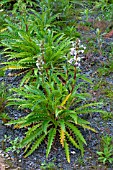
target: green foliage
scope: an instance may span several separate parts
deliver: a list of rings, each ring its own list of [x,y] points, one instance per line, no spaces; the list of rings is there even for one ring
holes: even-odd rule
[[[113,160],[113,138],[107,135],[105,136],[103,136],[101,142],[101,151],[98,151],[97,153],[99,157],[100,158],[98,158],[100,162],[103,162],[103,164],[109,163],[112,164]]]
[[[90,127],[88,122],[83,119],[79,117],[79,114],[85,114],[95,112],[104,112],[97,109],[91,108],[100,104],[98,103],[94,103],[79,105],[83,100],[86,100],[89,95],[85,93],[80,94],[77,92],[80,88],[80,84],[73,87],[73,80],[71,83],[71,78],[65,82],[65,87],[62,82],[60,73],[54,74],[50,69],[48,72],[48,76],[42,78],[37,76],[37,81],[28,86],[28,84],[18,89],[12,89],[16,94],[8,99],[9,103],[8,105],[16,105],[20,108],[23,109],[27,108],[31,110],[31,111],[27,116],[19,118],[18,120],[13,120],[8,123],[8,125],[13,123],[15,128],[27,128],[28,130],[25,137],[20,144],[20,147],[25,147],[25,158],[34,152],[39,146],[44,139],[48,138],[46,153],[47,158],[48,157],[54,140],[56,136],[59,136],[60,143],[65,150],[67,160],[70,162],[69,147],[69,142],[73,143],[73,146],[81,150],[82,156],[84,152],[83,146],[86,142],[79,128],[80,127],[91,130],[97,132],[92,128]],[[78,106],[75,107],[74,106],[78,103]],[[73,111],[71,107],[74,107]],[[63,74],[62,78],[65,75]]]
[[[51,170],[56,170],[57,168],[54,163],[55,162],[48,162],[50,163],[43,161],[45,162],[41,163],[40,169],[43,170],[48,170],[46,169]]]
[[[113,7],[113,0],[109,1],[110,0],[98,0],[100,1],[95,1],[94,4],[95,4],[95,8],[100,9],[102,13],[102,15],[104,15],[104,18],[110,21],[112,21],[113,15],[113,9],[112,11]],[[103,16],[101,17],[103,18]]]
[[[113,73],[113,62],[112,58],[110,62],[109,60],[109,62],[105,64],[103,68],[99,68],[98,71],[99,76],[104,76],[109,75],[112,71]]]
[[[76,18],[75,16],[76,8],[81,6],[83,8],[84,6],[82,1],[58,0],[60,1],[52,0],[33,1],[31,0],[26,1],[22,0],[16,1],[2,0],[2,4],[7,10],[7,2],[11,5],[9,9],[13,9],[11,13],[11,17],[6,17],[4,25],[6,26],[1,29],[1,44],[4,48],[2,52],[6,62],[1,62],[2,66],[1,70],[9,70],[13,71],[8,76],[18,76],[23,75],[23,79],[21,80],[20,87],[12,89],[13,93],[11,97],[8,97],[8,102],[7,106],[17,106],[18,109],[29,109],[29,113],[25,116],[22,117],[17,120],[12,120],[7,123],[7,125],[14,125],[14,128],[25,128],[27,131],[24,137],[17,146],[18,138],[10,142],[11,146],[7,150],[7,151],[12,149],[14,152],[20,148],[25,148],[25,158],[31,154],[38,148],[45,138],[47,139],[46,157],[48,157],[56,137],[58,137],[61,144],[65,151],[67,161],[70,162],[69,144],[71,143],[73,146],[81,151],[82,157],[84,153],[84,147],[87,143],[81,131],[81,128],[91,130],[96,132],[90,125],[90,123],[82,118],[81,115],[95,112],[106,113],[104,111],[97,109],[97,106],[103,103],[89,103],[88,100],[91,96],[87,93],[82,93],[82,88],[84,84],[83,80],[90,84],[91,82],[88,78],[81,74],[79,69],[77,67],[77,57],[81,60],[78,56],[79,46],[75,46],[75,53],[72,57],[70,54],[71,45],[79,35],[76,30]],[[85,9],[86,19],[88,19],[88,11]],[[79,40],[77,40],[78,44],[79,44]],[[72,58],[73,63],[71,61]]]
[[[38,0],[33,1],[31,0],[1,0],[1,5],[2,9],[11,10],[13,9],[13,12],[17,12],[18,8],[19,10],[22,9],[20,10],[25,9],[26,6],[29,7],[27,6],[32,7],[38,6],[37,5],[36,1]]]
[[[113,119],[113,112],[109,112],[101,115],[104,120],[109,120]]]
[[[7,101],[7,98],[8,94],[7,94],[4,82],[1,82],[0,85],[1,89],[0,87],[0,115],[4,112]]]
[[[0,119],[1,119],[3,123],[7,123],[8,121],[9,119],[10,121],[10,118],[6,112],[5,114],[5,109],[7,102],[7,98],[9,95],[7,91],[6,90],[5,83],[4,82],[0,82],[0,88],[1,86],[0,91]]]
[[[10,119],[11,121],[11,119],[7,113],[0,113],[0,119],[2,119],[2,122],[5,123],[7,123]]]
[[[37,60],[44,63],[43,68],[47,70],[51,68],[51,67],[55,67],[57,71],[58,70],[61,69],[62,62],[65,61],[65,57],[68,51],[69,54],[69,51],[71,41],[70,38],[66,38],[66,36],[62,33],[57,32],[53,30],[50,30],[50,27],[52,27],[52,23],[56,16],[51,16],[48,20],[47,12],[44,12],[41,14],[35,11],[33,11],[34,13],[29,16],[22,19],[21,17],[17,18],[17,19],[16,23],[13,23],[13,20],[6,20],[7,24],[7,31],[3,32],[1,35],[2,40],[1,43],[3,47],[4,45],[3,55],[4,53],[6,60],[7,58],[7,62],[3,62],[2,64],[6,65],[1,69],[4,70],[15,70],[12,75],[14,75],[18,76],[24,74],[25,76],[22,82],[22,86],[24,82],[28,82],[29,80],[37,69],[37,74],[39,71],[36,65]],[[23,22],[18,23],[18,19],[19,19]]]
[[[61,69],[61,65],[64,60],[65,62],[65,55],[69,50],[70,43],[71,41],[63,35],[59,33],[55,35],[53,31],[48,30],[48,29],[44,31],[36,30],[35,35],[35,37],[31,37],[31,32],[25,32],[25,30],[18,29],[16,25],[15,26],[11,24],[11,28],[8,25],[9,33],[4,36],[7,37],[7,41],[6,39],[2,40],[2,45],[6,47],[4,51],[5,57],[7,57],[8,62],[5,62],[1,63],[6,65],[1,69],[5,70],[9,69],[13,70],[17,70],[16,71],[14,75],[19,75],[23,74],[27,75],[24,78],[24,82],[29,80],[32,76],[30,75],[34,74],[35,70],[40,71],[37,69],[36,62],[38,60],[43,60],[44,63],[43,68],[47,70],[51,68],[51,67],[55,67],[57,71],[58,70]],[[36,28],[35,25],[34,28]],[[10,33],[10,38],[9,36]]]
[[[10,146],[5,149],[5,152],[7,152],[11,151],[15,153],[19,153],[20,151],[19,144],[20,140],[17,136],[14,140],[11,140],[11,136],[8,136],[4,135],[4,143],[8,142],[10,145]]]

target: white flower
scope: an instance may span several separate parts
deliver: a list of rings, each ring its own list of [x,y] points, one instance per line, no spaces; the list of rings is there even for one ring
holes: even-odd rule
[[[67,61],[71,64],[73,64],[74,60],[72,57],[71,59]]]
[[[75,55],[75,48],[71,48],[70,54],[73,55]]]
[[[80,45],[80,39],[77,39],[76,42],[72,42],[72,48],[70,50],[70,55],[73,57],[67,61],[71,64],[72,64],[77,67],[80,67],[80,62],[82,58],[85,58],[83,57],[79,57],[80,52],[81,53],[84,53],[84,50],[87,48],[82,45]]]
[[[79,53],[84,53],[84,50],[79,50]]]
[[[44,61],[39,57],[36,62],[36,65],[39,70],[41,69],[43,64],[44,64]]]
[[[76,67],[80,67],[80,62],[76,62],[75,65]]]
[[[40,64],[37,62],[36,61],[36,65],[38,69],[40,68]]]
[[[77,61],[80,62],[81,58],[82,57],[77,57]]]

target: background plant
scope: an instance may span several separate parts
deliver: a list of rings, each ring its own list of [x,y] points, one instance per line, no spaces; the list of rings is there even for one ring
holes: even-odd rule
[[[2,63],[6,66],[1,69],[6,70],[10,70],[14,72],[9,76],[16,76],[23,75],[24,77],[21,83],[21,85],[28,82],[34,74],[34,71],[36,76],[37,69],[36,61],[43,61],[46,70],[52,67],[59,69],[58,67],[61,67],[61,63],[66,60],[65,59],[66,52],[69,50],[71,39],[66,37],[68,36],[75,39],[77,36],[81,36],[77,32],[73,24],[65,27],[64,31],[61,31],[62,24],[58,25],[63,22],[63,28],[64,24],[68,22],[64,19],[58,19],[60,14],[63,16],[67,17],[66,12],[70,12],[70,8],[73,8],[72,3],[68,0],[65,2],[61,0],[60,4],[55,1],[54,2],[50,0],[46,2],[47,1],[39,1],[33,2],[30,0],[26,2],[20,0],[14,2],[13,11],[9,15],[12,16],[5,19],[5,29],[2,29],[1,38],[2,40],[0,45],[4,47],[3,52],[7,61]],[[10,1],[2,1],[2,5],[3,5]],[[52,8],[57,5],[61,8]],[[53,10],[56,9],[56,12]],[[72,15],[67,15],[70,16]]]
[[[7,120],[10,120],[10,118],[8,114],[6,113],[6,109],[5,109],[7,102],[7,98],[9,95],[9,94],[5,86],[5,83],[4,82],[0,82],[0,88],[1,86],[0,93],[0,118],[4,124],[5,123],[9,121]]]
[[[111,21],[113,17],[113,9],[112,11],[113,7],[113,0],[109,1],[107,0],[98,0],[100,1],[95,1],[94,4],[95,4],[95,8],[100,9],[102,13],[101,18],[103,18],[102,14],[103,16],[104,14],[104,18],[109,21]]]
[[[40,169],[43,170],[47,170],[45,169],[52,170],[56,170],[57,168],[55,164],[53,163],[55,162],[48,162],[50,163],[43,161],[45,162],[41,163]]]
[[[107,136],[103,136],[101,142],[101,151],[98,151],[97,153],[99,157],[98,160],[101,162],[103,162],[103,164],[110,163],[112,164],[113,160],[113,140],[111,136],[105,135]]]
[[[9,152],[10,151],[15,153],[19,153],[20,151],[19,144],[20,140],[17,136],[14,140],[11,140],[11,136],[4,135],[4,145],[7,143],[9,143],[10,146],[8,147],[5,146],[5,152]]]
[[[48,69],[52,66],[56,67],[57,71],[61,65],[62,62],[65,61],[65,57],[64,57],[69,48],[71,40],[67,38],[61,34],[58,34],[54,35],[54,32],[47,29],[48,30],[42,31],[36,30],[35,34],[36,32],[35,38],[31,36],[31,32],[25,33],[24,31],[26,30],[18,30],[17,26],[16,25],[14,26],[13,24],[13,28],[9,27],[10,29],[10,36],[8,40],[8,38],[2,41],[3,46],[4,46],[8,47],[4,50],[5,57],[7,57],[7,62],[3,62],[6,66],[1,69],[8,70],[6,69],[16,70],[15,74],[11,74],[14,75],[19,75],[23,74],[27,75],[24,78],[23,82],[28,81],[37,69],[36,62],[39,58],[39,60],[43,60],[45,69],[47,70]]]
[[[0,93],[0,114],[2,114],[4,112],[7,101],[7,98],[8,94],[7,94],[4,82],[1,82],[0,85],[1,86]]]

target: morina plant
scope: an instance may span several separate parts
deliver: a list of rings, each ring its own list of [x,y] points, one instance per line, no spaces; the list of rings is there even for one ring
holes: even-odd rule
[[[15,76],[23,75],[24,76],[22,81],[21,83],[21,87],[24,83],[26,84],[33,77],[34,73],[37,75],[39,70],[37,68],[36,61],[43,60],[44,62],[44,66],[46,70],[52,68],[50,67],[55,67],[57,71],[61,66],[61,63],[66,60],[64,57],[68,50],[69,51],[71,39],[66,37],[63,33],[60,33],[54,29],[52,29],[57,27],[54,24],[54,19],[55,21],[57,15],[49,16],[48,15],[48,11],[37,12],[34,10],[30,10],[30,12],[27,11],[25,7],[24,6],[25,9],[18,14],[18,12],[13,14],[11,18],[6,19],[6,26],[5,30],[1,33],[1,38],[2,40],[0,45],[4,47],[3,52],[3,53],[7,61],[2,63],[0,63],[4,66],[0,69],[5,70],[11,70],[13,71],[12,75],[11,73],[8,75]],[[13,18],[13,15],[15,16],[17,17]]]
[[[65,150],[67,161],[70,162],[69,145],[69,141],[75,148],[80,149],[83,156],[84,150],[83,145],[87,143],[80,130],[80,127],[86,129],[92,130],[93,132],[97,132],[89,125],[90,123],[79,116],[81,114],[86,114],[94,112],[104,112],[101,110],[95,109],[95,106],[99,105],[99,103],[82,104],[84,100],[85,101],[91,96],[86,93],[82,93],[78,92],[83,84],[83,82],[76,84],[77,79],[79,78],[79,74],[77,72],[77,66],[79,62],[77,58],[79,59],[78,54],[77,56],[75,52],[73,47],[70,52],[75,56],[66,61],[68,62],[64,64],[64,72],[62,73],[58,72],[54,74],[54,68],[48,70],[48,72],[45,71],[45,75],[42,71],[41,74],[37,76],[36,81],[22,87],[18,88],[13,88],[14,96],[10,97],[8,101],[9,101],[8,105],[17,105],[21,109],[29,109],[30,113],[26,116],[22,117],[17,120],[13,120],[7,123],[7,125],[14,124],[16,128],[26,128],[27,130],[25,136],[20,143],[20,148],[25,148],[25,157],[26,157],[33,153],[39,146],[44,139],[47,138],[48,142],[47,141],[46,158],[49,155],[54,139],[59,136],[59,141]],[[42,70],[43,64],[42,66],[38,65]],[[72,66],[70,70],[70,65]],[[73,71],[71,70],[73,66]]]

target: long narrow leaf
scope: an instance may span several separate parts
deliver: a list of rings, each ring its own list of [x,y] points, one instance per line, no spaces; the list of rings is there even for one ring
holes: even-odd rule
[[[65,139],[64,144],[64,145],[66,156],[67,160],[70,164],[70,159],[69,148],[67,143]]]
[[[24,156],[25,158],[32,154],[39,146],[44,139],[46,135],[45,134],[43,135],[39,138],[38,138],[31,148],[31,150]]]
[[[56,134],[56,130],[57,129],[53,128],[49,131],[48,140],[46,154],[46,156],[47,158],[50,152],[53,141],[54,138]]]

